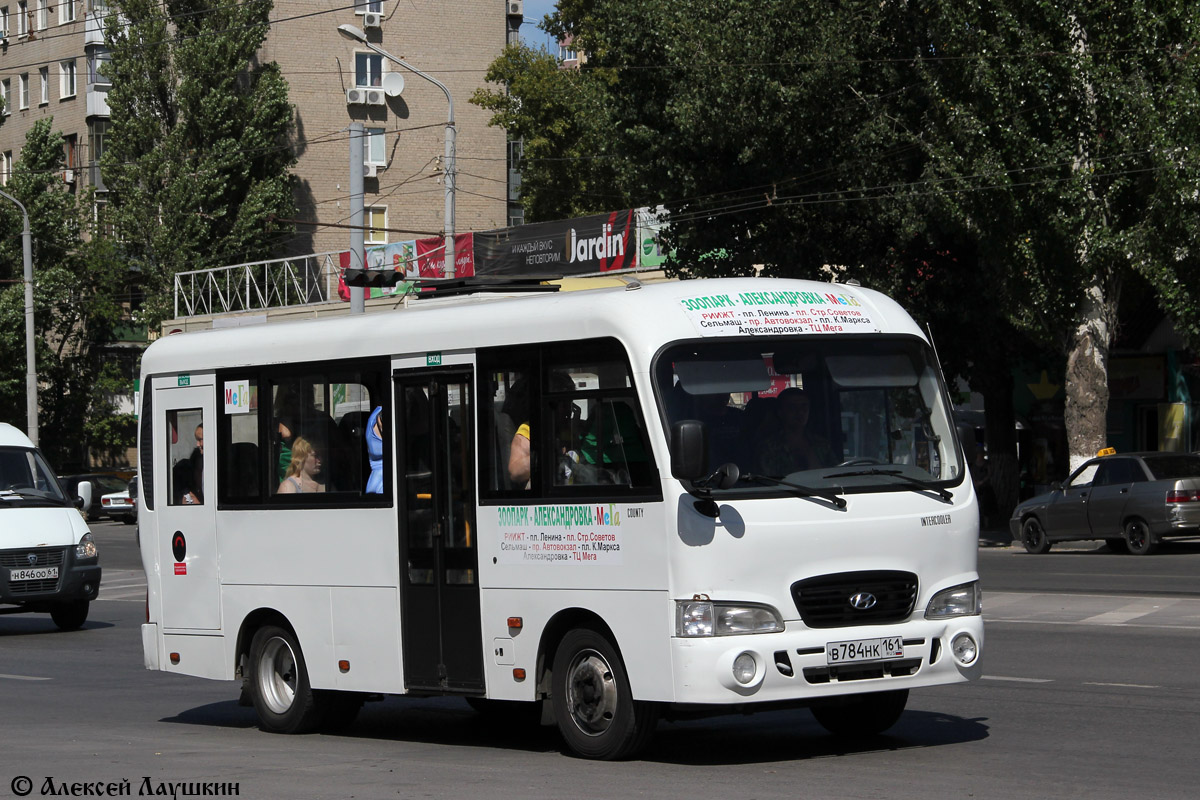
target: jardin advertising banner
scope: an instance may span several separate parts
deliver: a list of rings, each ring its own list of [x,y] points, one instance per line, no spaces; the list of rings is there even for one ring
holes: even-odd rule
[[[566,220],[531,224],[475,233],[475,275],[577,275],[632,268],[637,265],[637,251],[635,247],[636,221],[633,209]]]

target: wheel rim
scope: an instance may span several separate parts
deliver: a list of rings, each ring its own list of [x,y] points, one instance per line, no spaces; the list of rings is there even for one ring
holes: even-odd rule
[[[571,664],[566,679],[566,704],[572,719],[581,732],[590,736],[598,736],[607,731],[614,719],[618,703],[618,694],[614,675],[606,659],[595,650],[585,650],[576,655]]]
[[[1030,519],[1025,526],[1025,545],[1031,548],[1036,548],[1040,546],[1044,537],[1040,524],[1035,520]]]
[[[1136,551],[1142,550],[1146,547],[1147,541],[1147,532],[1145,526],[1139,523],[1131,523],[1127,529],[1127,541],[1130,548]]]
[[[295,656],[289,643],[280,637],[273,637],[264,646],[258,665],[258,682],[262,699],[270,711],[277,714],[285,714],[292,706],[297,688],[298,674]]]

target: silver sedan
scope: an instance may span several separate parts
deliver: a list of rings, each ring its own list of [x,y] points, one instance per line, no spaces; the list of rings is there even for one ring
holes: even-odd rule
[[[1030,499],[1017,506],[1010,521],[1011,534],[1032,554],[1046,553],[1056,541],[1103,539],[1113,551],[1145,555],[1154,551],[1163,538],[1171,536],[1200,536],[1200,455],[1168,452],[1145,452],[1105,455],[1088,461],[1053,491]]]

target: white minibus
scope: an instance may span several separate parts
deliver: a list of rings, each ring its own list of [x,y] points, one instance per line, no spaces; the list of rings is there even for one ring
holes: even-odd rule
[[[659,719],[806,706],[830,732],[853,735],[879,734],[900,719],[909,690],[978,678],[984,636],[976,558],[979,512],[932,346],[904,309],[882,294],[852,285],[757,278],[638,283],[603,289],[525,292],[467,280],[443,284],[393,311],[170,335],[150,345],[143,358],[140,426],[141,550],[149,587],[143,651],[147,668],[220,680],[241,679],[264,730],[293,733],[348,724],[366,700],[385,695],[458,695],[483,713],[506,713],[523,702],[559,729],[570,751],[599,760],[629,757],[647,742]]]

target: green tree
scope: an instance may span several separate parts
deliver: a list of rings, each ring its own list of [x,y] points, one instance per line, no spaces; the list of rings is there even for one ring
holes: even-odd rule
[[[90,219],[91,197],[74,195],[60,177],[65,165],[64,137],[53,129],[53,118],[37,120],[28,134],[6,190],[26,206],[30,220],[34,277],[35,361],[39,386],[39,443],[55,465],[86,462],[89,447],[121,448],[133,444],[131,420],[112,419],[101,437],[87,434],[98,419],[111,417],[111,407],[97,389],[97,378],[106,362],[105,347],[112,342],[113,328],[125,313],[119,302],[129,280],[127,270],[107,241],[86,238],[85,220]],[[16,205],[5,202],[0,210],[0,277],[11,281],[0,295],[0,419],[25,421],[25,325],[21,235],[23,221]]]
[[[1121,284],[1134,274],[1146,280],[1179,328],[1195,342],[1200,273],[1194,264],[1197,233],[1196,95],[1198,22],[1185,2],[1088,3],[1005,0],[984,4],[848,0],[820,7],[735,0],[562,0],[546,27],[589,55],[578,81],[603,97],[590,149],[605,153],[617,193],[635,203],[668,207],[677,269],[689,275],[766,273],[807,278],[845,272],[898,296],[945,335],[938,344],[949,369],[988,390],[989,430],[1005,455],[1015,454],[1010,403],[1012,366],[1041,352],[1056,351],[1067,377],[1070,442],[1074,460],[1103,445],[1106,404],[1106,361]],[[554,117],[556,85],[513,81],[506,105],[523,125]],[[539,192],[537,172],[524,178],[523,192]],[[578,113],[579,107],[560,101],[563,114]]]
[[[268,32],[272,3],[228,0],[117,0],[105,31],[112,53],[106,73],[114,85],[108,96],[112,123],[101,165],[111,199],[109,214],[126,258],[144,277],[147,295],[146,318],[152,326],[169,314],[175,273],[267,258],[292,228],[281,220],[293,218],[294,112],[288,100],[288,86],[275,63],[260,63],[256,55]]]

